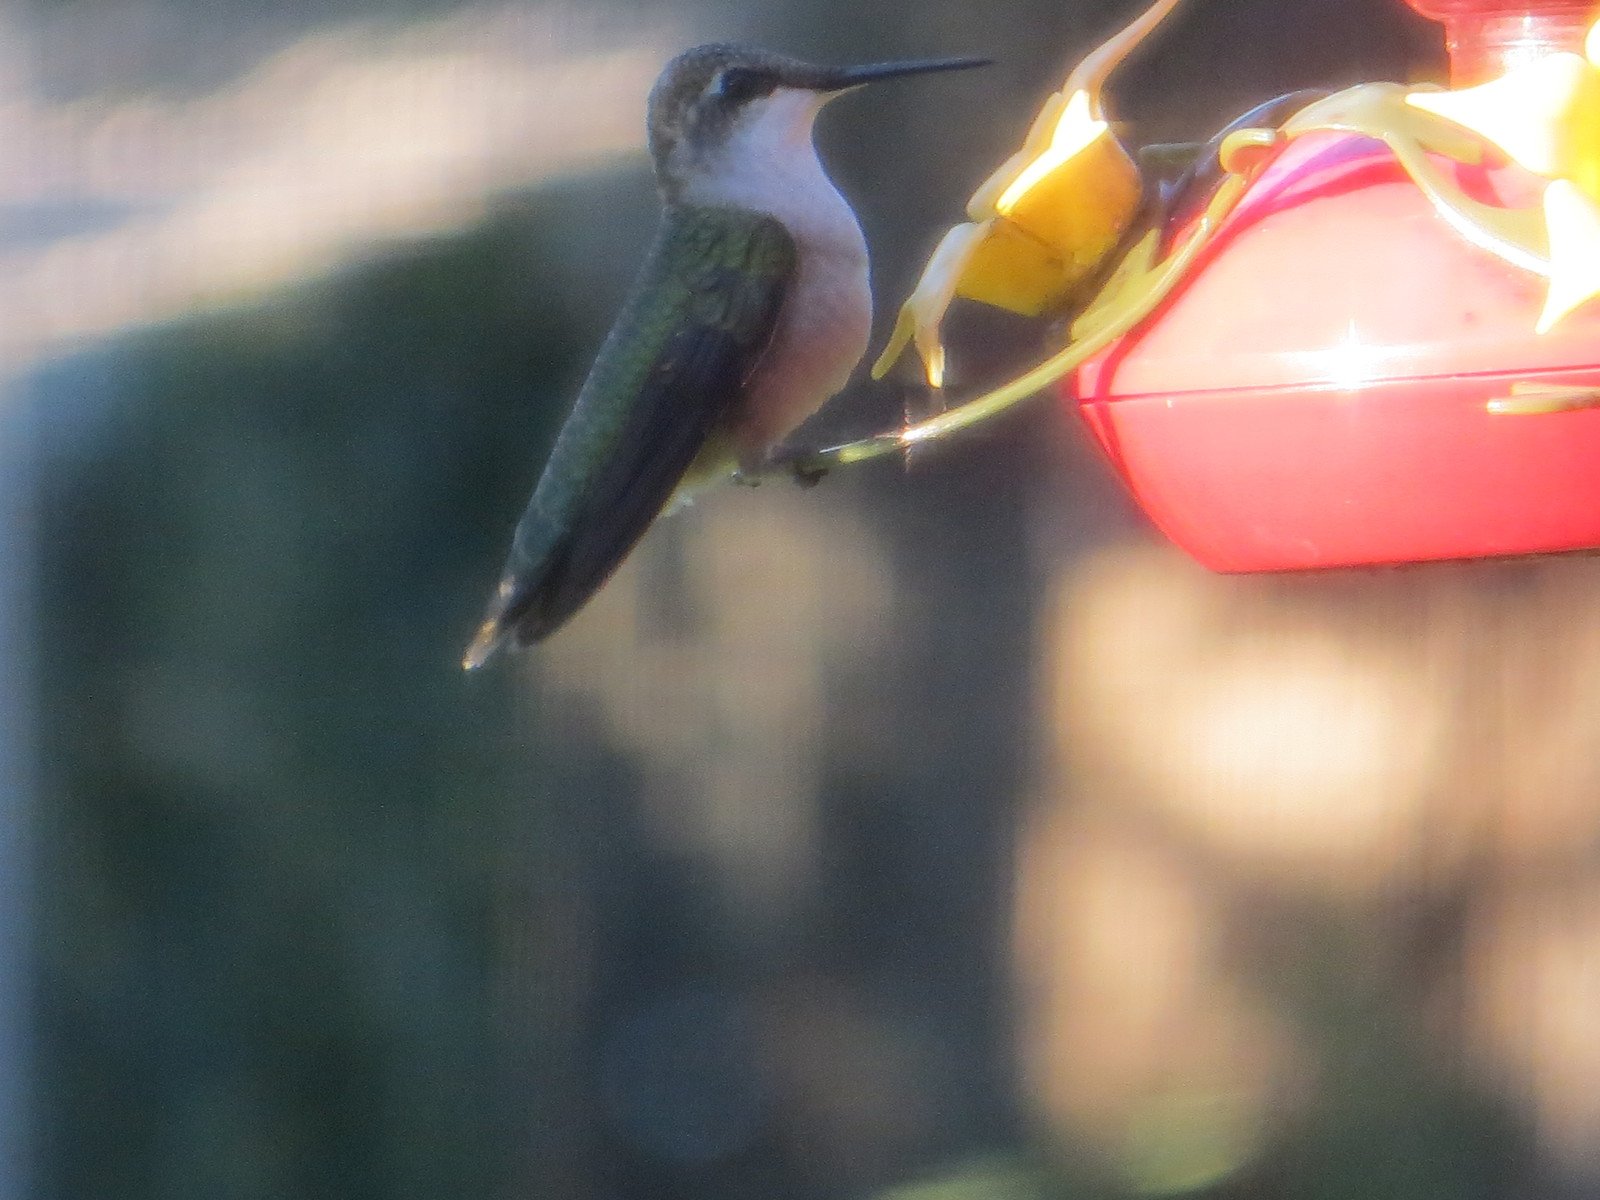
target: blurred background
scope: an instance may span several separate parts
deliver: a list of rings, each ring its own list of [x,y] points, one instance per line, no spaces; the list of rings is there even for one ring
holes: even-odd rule
[[[992,54],[991,70],[872,89],[828,110],[818,140],[873,244],[881,319],[1070,63],[1130,14],[1122,0],[696,0],[657,2],[22,0],[0,12],[0,780],[0,1199],[369,1198],[1049,1200],[1054,1197],[1584,1197],[1600,1190],[1600,563],[1577,559],[1288,578],[1209,577],[1146,529],[1072,422],[1048,400],[945,452],[838,474],[817,487],[726,491],[658,527],[596,602],[545,648],[467,677],[456,667],[544,453],[648,240],[656,206],[642,143],[643,99],[661,63],[682,45],[737,38],[832,62],[955,53]],[[1202,138],[1257,100],[1301,86],[1439,75],[1439,37],[1394,0],[1193,0],[1113,89],[1137,141]],[[1036,353],[1040,328],[969,314],[954,327],[959,387],[977,387]],[[919,398],[858,381],[806,436],[828,440],[892,424]]]

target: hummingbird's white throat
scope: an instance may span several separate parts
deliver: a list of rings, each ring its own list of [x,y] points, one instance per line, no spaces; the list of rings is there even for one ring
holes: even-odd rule
[[[815,118],[830,96],[812,90],[780,87],[768,96],[747,103],[737,115],[720,144],[702,149],[683,181],[683,199],[695,204],[724,205],[766,212],[784,221],[799,241],[805,238],[806,211],[820,204],[828,208],[842,207],[853,227],[855,221],[823,169],[811,139]]]
[[[747,401],[729,426],[740,456],[750,465],[843,387],[867,348],[872,316],[867,246],[853,211],[825,173],[812,142],[812,122],[830,96],[810,90],[779,88],[771,95],[748,104],[720,146],[710,151],[684,182],[683,200],[691,204],[735,207],[769,214],[783,223],[796,242],[798,266],[772,342],[748,388]]]

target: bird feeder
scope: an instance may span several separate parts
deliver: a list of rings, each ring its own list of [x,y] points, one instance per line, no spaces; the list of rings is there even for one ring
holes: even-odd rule
[[[1600,546],[1600,413],[1588,393],[1600,394],[1600,304],[1583,305],[1540,333],[1550,276],[1477,245],[1435,204],[1382,139],[1328,130],[1295,140],[1255,179],[1195,270],[1157,314],[1080,372],[1065,394],[1153,522],[1201,563],[1220,571],[1266,571],[1549,552]],[[1489,0],[1408,0],[1416,11],[1445,20],[1455,86],[1477,86],[1557,52],[1582,55],[1590,4],[1522,6]],[[1549,182],[1490,145],[1477,165],[1429,155],[1468,198],[1495,211],[1535,210]]]
[[[1120,152],[1099,91],[1113,66],[1176,5],[1162,0],[1085,61],[1045,106],[1023,146],[973,197],[968,223],[947,234],[906,306],[878,372],[915,344],[936,387],[946,372],[938,325],[958,295],[1029,314],[1061,300],[1069,313],[1060,351],[1010,384],[920,425],[812,457],[812,467],[852,461],[943,437],[1054,385],[1156,525],[1203,564],[1223,572],[1277,571],[1600,548],[1600,166],[1600,32],[1593,3],[1568,1],[1406,0],[1418,12],[1444,22],[1453,69],[1450,88],[1374,84],[1262,106],[1199,151],[1188,173],[1170,187],[1142,176],[1140,206],[1129,201],[1128,172],[1145,171],[1150,155]],[[1103,264],[1032,214],[1086,212]]]

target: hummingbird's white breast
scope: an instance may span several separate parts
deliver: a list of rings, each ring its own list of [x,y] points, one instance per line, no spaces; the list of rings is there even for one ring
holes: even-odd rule
[[[796,241],[798,264],[772,342],[748,385],[745,401],[727,429],[744,466],[753,467],[777,443],[843,388],[868,347],[873,319],[867,246],[853,211],[826,174],[812,144],[812,124],[826,97],[807,90],[780,88],[768,98],[750,105],[715,156],[685,182],[684,199],[690,203],[732,206],[766,213],[782,221]]]

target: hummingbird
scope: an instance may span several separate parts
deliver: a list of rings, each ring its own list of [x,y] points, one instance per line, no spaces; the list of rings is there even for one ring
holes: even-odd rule
[[[812,142],[813,121],[828,100],[877,80],[986,66],[985,58],[947,58],[844,67],[820,66],[749,47],[713,43],[688,50],[667,64],[648,98],[648,142],[662,204],[662,218],[645,262],[573,405],[515,533],[501,580],[462,662],[467,670],[480,666],[508,639],[527,645],[552,634],[600,588],[664,509],[717,481],[756,472],[777,444],[842,389],[867,349],[872,319],[868,250],[856,216],[825,171]]]

